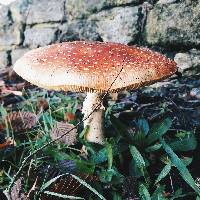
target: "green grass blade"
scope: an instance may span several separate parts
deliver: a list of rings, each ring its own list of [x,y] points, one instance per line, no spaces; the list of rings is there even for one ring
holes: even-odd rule
[[[150,146],[145,149],[145,152],[149,153],[152,152],[159,150],[162,146],[161,144],[155,144],[151,146]]]
[[[163,148],[169,156],[173,164],[175,165],[179,172],[182,177],[195,192],[199,195],[200,195],[200,190],[195,183],[194,179],[193,178],[188,170],[184,164],[179,158],[173,151],[170,146],[166,143],[164,139],[160,137],[160,141],[163,147]]]
[[[148,185],[150,182],[149,176],[147,171],[146,169],[145,162],[142,156],[135,146],[130,146],[130,151],[134,161],[135,161],[136,165],[139,169],[143,176],[144,176],[146,184]]]
[[[144,187],[146,186],[142,184],[139,186],[139,190],[140,200],[151,200],[150,194],[149,193],[146,187]]]
[[[165,187],[166,186],[160,185],[156,188],[156,189],[151,197],[151,200],[166,200],[166,198],[162,195],[164,195]]]
[[[42,186],[40,189],[40,191],[43,191],[47,188],[58,179],[63,176],[65,175],[63,174],[58,176],[57,176],[53,178],[44,184]],[[66,175],[69,173],[65,174]]]
[[[189,134],[191,135],[187,135],[186,137],[180,139],[178,138],[173,141],[169,143],[170,147],[174,150],[172,151],[184,151],[184,152],[188,151],[195,150],[197,146],[197,142],[196,138],[194,134]]]
[[[171,169],[171,163],[168,163],[162,170],[158,177],[157,178],[155,182],[155,184],[156,184],[168,175]]]
[[[162,122],[156,123],[154,124],[152,128],[151,128],[147,137],[147,141],[148,145],[152,144],[154,142],[159,139],[159,137],[163,136],[169,129],[171,127],[172,123],[171,119],[169,118],[164,119]]]
[[[112,167],[113,163],[113,156],[112,145],[108,143],[109,144],[106,144],[107,151],[108,161],[108,169],[109,171]]]
[[[130,151],[133,158],[136,163],[136,164],[142,171],[145,167],[145,162],[142,156],[135,146],[130,146]]]
[[[74,196],[64,195],[62,194],[49,191],[44,191],[43,193],[57,197],[65,199],[70,199],[74,200],[72,199],[79,200],[84,200],[84,198]]]

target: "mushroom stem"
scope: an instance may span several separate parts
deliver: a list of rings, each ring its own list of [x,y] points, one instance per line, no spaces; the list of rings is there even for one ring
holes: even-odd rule
[[[83,103],[83,109],[82,111],[84,115],[84,118],[88,118],[84,120],[84,127],[89,126],[89,130],[86,136],[87,141],[95,143],[104,144],[104,115],[105,109],[101,101],[102,101],[102,94],[96,93],[87,93],[87,95],[85,100]],[[96,106],[99,105],[98,107]]]

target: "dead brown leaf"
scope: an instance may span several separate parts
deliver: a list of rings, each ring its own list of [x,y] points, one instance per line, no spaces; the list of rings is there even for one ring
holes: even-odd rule
[[[5,120],[9,123],[10,123],[11,126],[14,132],[19,132],[24,131],[30,129],[32,129],[36,124],[38,120],[37,114],[36,116],[34,113],[28,112],[21,112],[17,111],[19,112],[12,112],[8,115],[7,116]]]
[[[70,122],[76,119],[76,118],[75,114],[70,112],[66,112],[64,115],[64,121],[69,122]]]
[[[62,138],[59,139],[59,141],[68,145],[72,145],[76,143],[77,139],[76,140],[77,134],[77,129],[74,129],[71,131],[69,133],[67,132],[73,128],[74,128],[74,125],[70,124],[66,122],[67,123],[63,122],[57,122],[53,129],[51,130],[50,135],[52,139],[53,140],[54,140],[61,136],[62,135],[64,135]],[[65,135],[64,136],[65,132],[66,134],[67,133],[67,134]]]

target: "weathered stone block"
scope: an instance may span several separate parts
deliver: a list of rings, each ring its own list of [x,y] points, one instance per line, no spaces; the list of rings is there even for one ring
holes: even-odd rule
[[[8,25],[12,24],[11,18],[9,16],[10,13],[8,12],[10,12],[8,7],[7,6],[3,6],[1,7],[0,8],[0,28],[2,28],[6,26],[10,26]]]
[[[193,49],[185,53],[177,53],[175,56],[174,60],[176,61],[179,71],[183,73],[188,75],[200,73],[200,51],[196,49]]]
[[[58,0],[60,1],[52,0],[33,0],[31,4],[29,6],[29,10],[27,18],[27,24],[32,24],[50,22],[58,22],[63,20],[64,18],[64,0]]]
[[[60,39],[61,42],[65,41],[82,40],[90,40],[94,41],[99,39],[100,37],[98,33],[97,34],[97,29],[96,25],[93,21],[85,20],[75,20],[68,24],[63,24],[60,28],[61,32]]]
[[[12,50],[11,55],[11,59],[13,65],[20,57],[21,57],[27,52],[30,50],[28,48],[24,48],[22,49],[16,49]]]
[[[14,21],[16,22],[25,24],[26,22],[27,17],[29,13],[29,8],[31,4],[32,0],[17,0],[12,3],[11,3],[9,7],[10,7],[11,12],[13,20]]]
[[[196,46],[200,45],[200,11],[199,13],[200,7],[200,1],[192,1],[190,2],[186,1],[182,1],[179,3],[168,3],[158,2],[155,6],[150,12],[147,19],[146,32],[146,39],[149,44],[167,46],[191,46],[195,45]]]
[[[81,19],[86,18],[90,15],[103,9],[108,8],[125,5],[128,4],[137,4],[141,1],[139,0],[67,0],[66,6],[66,10],[67,16],[70,20],[77,19]]]
[[[5,51],[0,51],[0,69],[2,69],[6,67],[9,63],[8,62],[8,53]]]
[[[179,73],[180,72],[183,72],[188,69],[192,67],[192,62],[191,57],[189,53],[178,53],[176,54],[174,59],[177,64],[178,68]]]
[[[11,45],[18,45],[22,42],[22,38],[21,31],[22,28],[20,24],[13,24],[10,26],[5,26],[4,28],[0,28],[0,49],[7,49],[11,48]]]
[[[2,6],[0,10],[0,50],[4,50],[12,48],[9,46],[14,45],[19,45],[21,42],[21,30],[22,26],[19,24],[14,23],[12,18],[11,13],[9,9],[10,8],[6,6]]]
[[[139,32],[137,24],[138,24],[138,8],[137,6],[135,7],[119,7],[108,10],[103,11],[95,15],[91,16],[91,20],[95,20],[97,25],[97,28],[98,32],[103,40],[104,41],[109,41],[122,43],[127,44],[134,41],[136,38]]]
[[[56,28],[40,27],[34,27],[32,28],[27,28],[24,33],[25,38],[24,45],[24,46],[28,46],[32,48],[36,48],[42,46],[48,45],[52,43],[56,40],[56,34],[57,30]]]

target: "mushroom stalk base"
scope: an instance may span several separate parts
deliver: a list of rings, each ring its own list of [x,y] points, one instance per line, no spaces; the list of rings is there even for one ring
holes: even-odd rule
[[[102,103],[101,104],[102,98],[102,94],[96,93],[87,93],[87,95],[85,100],[83,103],[83,110],[84,118],[88,118],[84,120],[84,127],[89,126],[89,129],[86,136],[87,141],[95,143],[104,144],[104,115],[105,109]],[[98,107],[96,106],[99,105]]]

